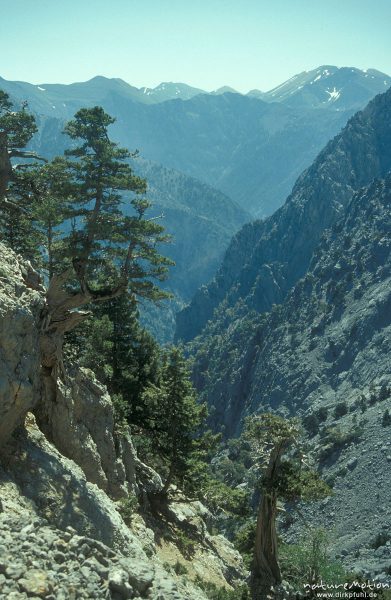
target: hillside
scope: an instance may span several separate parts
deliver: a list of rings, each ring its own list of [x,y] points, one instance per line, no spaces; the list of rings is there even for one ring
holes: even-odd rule
[[[246,306],[259,312],[270,310],[273,304],[281,302],[297,280],[305,274],[314,251],[324,230],[331,225],[342,215],[354,192],[375,178],[383,176],[391,167],[391,91],[376,97],[367,107],[352,118],[341,133],[328,143],[311,167],[305,171],[297,181],[285,204],[275,214],[264,221],[258,221],[245,226],[233,239],[220,268],[212,282],[199,290],[188,307],[178,314],[176,339],[190,340],[201,332],[217,308],[222,314],[227,309],[231,310],[239,302],[244,302]]]
[[[162,215],[161,222],[172,237],[171,241],[161,251],[175,261],[175,266],[171,267],[169,277],[162,286],[174,294],[174,298],[157,307],[145,302],[140,308],[143,322],[161,343],[173,340],[176,314],[192,297],[199,287],[212,278],[220,263],[232,237],[245,222],[250,220],[250,216],[233,201],[217,190],[179,172],[139,158],[133,162],[135,172],[146,178],[148,185],[148,197],[153,203],[152,215],[158,216]]]
[[[283,303],[263,315],[247,312],[242,306],[242,314],[232,321],[227,317],[210,334],[196,341],[195,378],[202,397],[209,402],[214,427],[222,430],[228,437],[239,432],[245,416],[254,412],[275,411],[287,415],[302,415],[311,441],[311,449],[326,478],[334,487],[334,496],[308,510],[309,523],[324,526],[332,533],[333,552],[343,560],[347,569],[368,577],[379,576],[381,581],[387,581],[390,564],[388,538],[391,516],[387,487],[391,472],[391,449],[388,424],[384,414],[390,407],[391,387],[389,355],[391,351],[391,174],[377,180],[354,195],[343,216],[322,238],[306,274],[296,285]],[[301,528],[294,516],[290,525],[283,530],[290,542]]]

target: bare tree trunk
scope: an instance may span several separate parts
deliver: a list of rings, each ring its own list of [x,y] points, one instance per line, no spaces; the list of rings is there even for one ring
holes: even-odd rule
[[[41,372],[43,392],[40,405],[36,409],[35,413],[40,426],[49,439],[51,439],[50,404],[56,402],[57,397],[58,381],[65,379],[65,373],[63,365],[63,353],[64,333],[70,331],[92,314],[88,311],[77,310],[77,307],[87,303],[89,299],[81,294],[73,296],[63,288],[73,275],[73,268],[59,275],[53,276],[46,294],[46,304],[41,316],[40,333]]]
[[[65,288],[70,281],[75,278],[75,270],[71,268],[58,275],[54,275],[51,280],[46,295],[46,304],[41,316],[40,337],[41,369],[43,384],[43,394],[41,406],[37,407],[36,416],[39,424],[50,439],[50,420],[48,416],[51,412],[48,403],[56,402],[58,379],[64,380],[65,374],[63,363],[63,352],[64,334],[74,329],[91,315],[90,310],[81,310],[82,307],[91,303],[105,301],[120,295],[126,290],[126,283],[124,282],[102,294],[96,294],[88,288],[87,284],[83,285],[84,291],[72,293]]]
[[[12,177],[12,167],[8,150],[7,139],[7,135],[5,131],[0,131],[0,200],[2,200],[6,195],[9,183]]]
[[[282,455],[285,449],[285,444],[281,443],[273,449],[270,455],[269,462],[265,475],[264,482],[264,487],[259,508],[256,529],[254,555],[252,571],[252,581],[251,583],[253,600],[263,600],[268,594],[272,586],[277,585],[281,582],[281,574],[278,561],[277,542],[276,520],[277,514],[277,494],[274,488],[274,484],[278,473]]]

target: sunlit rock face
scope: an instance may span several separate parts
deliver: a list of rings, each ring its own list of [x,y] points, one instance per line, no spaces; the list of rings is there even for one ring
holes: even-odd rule
[[[17,259],[16,255],[4,245],[0,243],[0,445],[4,444],[16,428],[23,420],[26,414],[36,403],[39,397],[40,386],[39,371],[39,333],[38,324],[43,303],[43,291],[40,285],[38,276],[29,263]]]

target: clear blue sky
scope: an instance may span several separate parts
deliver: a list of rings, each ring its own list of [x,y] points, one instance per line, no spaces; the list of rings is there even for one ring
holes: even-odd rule
[[[324,64],[365,68],[374,67],[391,75],[391,0],[0,0],[0,75],[7,79],[41,83],[82,81],[97,75],[121,78],[135,86],[155,86],[162,81],[182,81],[209,91],[228,84],[242,92],[256,88],[267,90],[298,72]]]

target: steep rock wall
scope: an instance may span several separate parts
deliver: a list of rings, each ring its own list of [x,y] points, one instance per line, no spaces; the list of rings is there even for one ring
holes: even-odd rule
[[[16,428],[22,423],[27,412],[33,408],[39,399],[40,390],[39,367],[39,334],[38,325],[40,313],[43,306],[42,290],[38,276],[27,261],[18,260],[14,253],[0,242],[0,447],[4,444]]]

